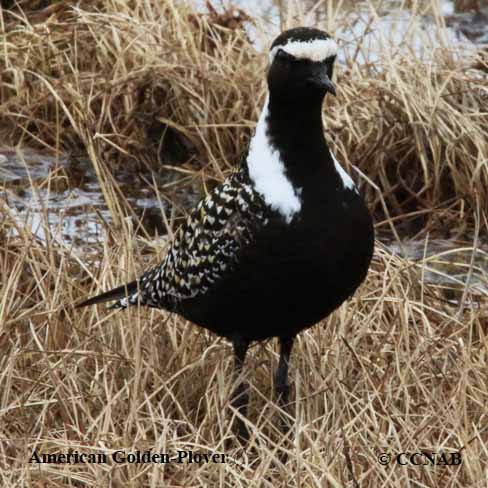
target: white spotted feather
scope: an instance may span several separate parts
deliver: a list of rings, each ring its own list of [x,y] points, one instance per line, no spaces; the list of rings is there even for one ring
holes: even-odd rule
[[[232,270],[239,258],[240,250],[253,241],[256,231],[267,223],[264,203],[261,198],[253,189],[243,173],[234,173],[222,184],[216,187],[212,193],[198,204],[185,223],[177,232],[166,257],[160,265],[144,273],[139,280],[139,291],[119,301],[115,307],[124,308],[131,304],[137,304],[169,308],[179,301],[203,294],[227,272]],[[219,213],[226,217],[218,218]]]

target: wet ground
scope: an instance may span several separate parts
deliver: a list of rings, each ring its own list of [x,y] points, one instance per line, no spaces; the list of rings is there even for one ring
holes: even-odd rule
[[[43,240],[47,232],[58,241],[79,251],[101,242],[105,236],[103,226],[112,221],[98,180],[90,162],[86,159],[58,158],[25,149],[19,151],[0,147],[0,198],[7,206],[19,225],[31,228]],[[407,44],[414,47],[414,55],[428,59],[436,46],[448,46],[463,56],[481,47],[481,43],[488,42],[488,7],[478,11],[456,12],[453,1],[441,1],[445,25],[442,36],[433,37],[433,19],[427,15],[412,16],[408,11],[394,10],[401,2],[382,2],[383,6],[374,15],[360,2],[355,2],[348,12],[345,1],[345,13],[338,22],[337,37],[342,41],[343,51],[341,62],[354,62],[377,64],[381,51],[387,49],[403,49]],[[444,284],[447,289],[458,288],[469,279],[470,285],[482,293],[488,293],[480,287],[488,272],[488,254],[485,243],[481,243],[473,255],[472,240],[461,242],[432,240],[428,242],[406,241],[401,244],[392,243],[389,248],[414,260],[431,257],[425,270],[425,278],[429,281]],[[171,200],[180,201],[182,206],[189,208],[195,203],[200,192],[186,180],[183,188],[183,177],[175,171],[166,171],[156,176],[148,171],[139,175],[122,168],[114,177],[137,216],[149,223],[148,228],[160,234],[165,233],[160,211],[166,212],[170,210],[149,183],[154,180],[160,192],[172,191]],[[241,1],[235,3],[261,20],[270,39],[280,30],[280,10],[273,2]],[[323,17],[324,12],[314,11],[307,16]],[[362,49],[357,50],[357,39],[362,39]],[[257,35],[250,26],[250,36]],[[256,38],[256,44],[259,50],[260,40]]]
[[[394,55],[402,51],[428,61],[432,58],[435,48],[451,47],[461,58],[466,50],[472,50],[478,46],[488,43],[488,5],[486,1],[458,0],[439,0],[441,18],[437,19],[430,15],[426,7],[432,2],[418,2],[415,13],[404,7],[407,2],[398,0],[373,0],[374,10],[370,6],[368,1],[344,0],[341,4],[340,15],[335,17],[333,28],[342,48],[338,58],[339,62],[350,61],[375,64],[380,70],[382,65],[376,65],[386,51]],[[273,38],[288,23],[287,18],[290,14],[281,6],[288,2],[268,0],[235,0],[234,4],[257,19],[258,28],[249,27],[248,32],[251,38],[259,48],[267,46],[269,38]],[[334,14],[333,8],[329,11],[328,2],[318,2],[314,0],[293,3],[292,14],[304,18],[306,23],[320,25],[329,30],[328,18]],[[265,40],[258,32],[266,32]]]
[[[473,297],[482,296],[488,296],[488,242],[479,241],[477,247],[473,246],[474,239],[468,240],[454,240],[432,239],[430,240],[405,240],[400,243],[392,241],[384,241],[390,251],[401,256],[406,257],[411,261],[421,263],[423,276],[425,282],[438,285],[443,291],[444,296],[448,301],[458,302],[467,286]]]
[[[78,251],[87,250],[105,239],[104,225],[110,225],[111,218],[99,180],[90,161],[86,159],[65,157],[57,159],[49,155],[27,149],[17,150],[9,148],[0,148],[0,202],[3,201],[19,226],[28,228],[41,239],[45,239],[47,234],[57,241]],[[169,213],[171,210],[167,204],[164,195],[183,207],[189,208],[195,204],[200,193],[194,185],[189,185],[187,177],[179,175],[177,171],[164,171],[159,174],[148,171],[118,168],[114,177],[121,192],[126,198],[135,215],[151,233],[161,235],[167,233],[160,212]],[[155,182],[158,192],[152,187]]]

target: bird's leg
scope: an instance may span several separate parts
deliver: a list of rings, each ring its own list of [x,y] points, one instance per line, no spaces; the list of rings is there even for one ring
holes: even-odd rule
[[[234,379],[237,380],[241,374],[243,367],[245,358],[249,345],[249,340],[245,339],[240,336],[236,336],[233,340],[234,354]],[[237,409],[240,414],[244,417],[246,417],[249,397],[248,390],[246,382],[240,381],[232,397],[232,406]],[[243,441],[247,441],[249,434],[247,429],[242,419],[238,418],[237,421],[238,435]]]
[[[279,337],[280,347],[280,355],[278,367],[276,371],[274,379],[275,383],[275,389],[278,399],[278,403],[282,409],[284,408],[288,402],[289,389],[288,378],[288,373],[289,363],[294,341],[294,336],[290,337]],[[288,431],[289,427],[283,420],[282,425],[282,429],[284,432]]]

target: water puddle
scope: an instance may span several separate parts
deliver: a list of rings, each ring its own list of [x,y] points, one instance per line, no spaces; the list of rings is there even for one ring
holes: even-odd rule
[[[3,148],[0,152],[0,200],[4,201],[10,213],[21,228],[28,228],[35,235],[44,241],[48,236],[64,245],[80,251],[88,249],[104,240],[105,234],[103,226],[112,222],[100,183],[90,161],[86,159],[55,158],[48,155],[30,150],[17,151]],[[166,171],[164,175],[159,175],[148,172],[135,172],[129,168],[119,168],[115,176],[116,182],[136,215],[149,232],[161,235],[166,232],[160,212],[170,210],[164,199],[160,201],[148,183],[154,178],[159,189],[169,185],[175,187],[169,192],[173,201],[187,208],[193,205],[198,197],[195,187],[187,186],[183,191],[178,182],[177,172]]]
[[[14,150],[2,149],[0,159],[0,179],[3,183],[3,188],[0,192],[0,197],[5,203],[19,226],[28,228],[41,239],[45,240],[48,233],[65,244],[86,245],[96,243],[102,238],[99,220],[94,209],[100,210],[102,216],[106,214],[101,191],[94,175],[90,175],[91,170],[88,162],[81,162],[80,172],[87,171],[88,177],[85,181],[70,182],[65,172],[69,164],[65,158],[57,159],[48,155],[26,150],[18,153]]]
[[[443,291],[444,298],[457,303],[466,286],[474,298],[483,296],[488,298],[488,242],[478,243],[477,247],[473,249],[473,240],[467,241],[433,239],[424,241],[407,239],[400,243],[386,241],[387,248],[395,254],[420,264],[425,282],[438,285]]]

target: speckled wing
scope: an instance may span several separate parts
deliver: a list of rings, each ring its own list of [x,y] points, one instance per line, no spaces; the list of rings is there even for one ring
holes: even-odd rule
[[[137,303],[154,307],[171,308],[179,302],[206,293],[208,289],[228,272],[232,271],[234,265],[238,263],[240,250],[252,242],[257,230],[266,223],[265,206],[260,195],[256,193],[247,177],[244,173],[234,173],[198,204],[187,220],[177,232],[170,248],[163,262],[142,275],[139,280],[139,291],[129,296],[129,304]],[[115,305],[119,307],[127,307],[127,299],[122,299]]]

